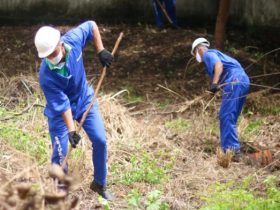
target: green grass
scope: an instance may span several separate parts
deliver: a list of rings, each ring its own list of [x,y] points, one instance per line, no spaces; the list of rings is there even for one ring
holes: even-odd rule
[[[135,155],[131,157],[129,161],[124,164],[115,163],[111,164],[110,170],[113,178],[115,182],[119,182],[122,184],[129,185],[136,182],[143,182],[153,184],[159,184],[163,182],[163,181],[167,179],[167,173],[172,169],[175,162],[175,158],[172,159],[167,163],[162,160],[160,156],[156,158],[151,158],[147,153],[143,153],[145,154],[140,155],[141,157]]]
[[[181,132],[187,129],[191,128],[192,125],[190,121],[180,118],[177,119],[176,119],[169,121],[165,122],[165,126],[170,129]]]
[[[16,149],[25,153],[26,153],[35,159],[39,164],[43,164],[46,163],[49,158],[48,149],[45,139],[40,137],[35,137],[26,131],[24,131],[13,126],[5,125],[0,125],[0,139],[3,140]]]
[[[260,119],[253,121],[248,124],[245,129],[244,132],[247,135],[253,135],[257,134],[257,131],[258,133],[260,127],[263,125],[263,121]]]
[[[252,177],[247,177],[240,183],[234,181],[223,184],[217,183],[209,187],[208,192],[206,196],[202,196],[201,199],[205,201],[205,205],[200,210],[226,210],[230,209],[239,210],[255,210],[280,209],[280,191],[278,186],[277,188],[277,183],[279,183],[279,177],[269,176],[264,182],[265,187],[264,192],[259,192],[255,189],[251,189],[250,186],[253,179]]]

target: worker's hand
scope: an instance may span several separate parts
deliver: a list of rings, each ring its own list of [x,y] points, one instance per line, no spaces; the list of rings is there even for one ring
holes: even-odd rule
[[[113,60],[113,56],[108,50],[104,49],[98,53],[98,56],[100,61],[104,68],[105,66],[108,67],[111,65],[111,64]]]
[[[69,141],[72,147],[72,148],[76,148],[76,147],[79,142],[81,138],[81,137],[76,131],[72,131],[68,133]]]
[[[216,93],[219,89],[219,88],[218,84],[212,83],[210,86],[209,91],[213,93]]]

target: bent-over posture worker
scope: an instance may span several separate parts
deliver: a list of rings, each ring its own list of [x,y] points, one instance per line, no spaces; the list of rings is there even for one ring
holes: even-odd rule
[[[238,61],[234,59],[215,49],[207,49],[210,45],[209,41],[204,38],[198,38],[193,42],[192,47],[191,54],[196,57],[197,62],[204,62],[206,66],[206,70],[208,74],[212,80],[210,87],[210,91],[215,93],[221,88],[222,94],[222,99],[219,116],[220,122],[220,132],[221,146],[224,152],[228,149],[232,149],[234,152],[233,161],[239,161],[240,157],[240,144],[237,133],[237,121],[240,114],[249,90],[250,82],[248,77],[241,65]]]
[[[163,26],[162,15],[163,17],[163,12],[159,4],[157,3],[159,2],[165,7],[166,11],[172,22],[172,27],[176,29],[178,26],[177,27],[176,9],[176,0],[152,0],[153,7],[155,15],[155,21],[157,28],[161,29]]]
[[[51,160],[52,164],[57,164],[61,165],[67,154],[68,146],[68,140],[74,149],[81,138],[75,129],[74,120],[80,121],[83,114],[92,100],[94,92],[92,87],[89,87],[86,77],[83,59],[83,50],[88,41],[93,41],[100,60],[103,66],[109,67],[113,59],[112,54],[104,48],[97,24],[93,21],[87,21],[61,36],[60,31],[52,27],[46,26],[41,27],[37,32],[35,38],[35,45],[38,52],[38,56],[43,59],[40,67],[39,78],[39,82],[46,99],[46,107],[44,111],[45,116],[47,116],[49,129],[52,145],[52,155]],[[111,193],[106,188],[106,175],[107,171],[106,167],[107,149],[105,131],[102,119],[99,111],[98,102],[95,102],[84,123],[83,128],[89,137],[92,144],[92,148],[93,152],[92,159],[94,167],[94,173],[93,180],[90,186],[92,190],[98,193],[104,198],[110,200],[113,198]],[[63,170],[67,171],[67,168]]]

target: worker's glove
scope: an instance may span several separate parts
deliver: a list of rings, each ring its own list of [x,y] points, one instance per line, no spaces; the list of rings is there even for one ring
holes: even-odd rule
[[[113,60],[113,56],[108,50],[104,49],[102,51],[98,53],[98,56],[100,61],[104,68],[105,66],[108,67],[111,65],[111,64]]]
[[[212,83],[210,86],[209,91],[213,93],[216,93],[219,89],[219,88],[218,84]]]
[[[72,131],[68,133],[69,141],[72,147],[72,148],[76,148],[76,147],[79,142],[81,138],[81,137],[76,131]]]

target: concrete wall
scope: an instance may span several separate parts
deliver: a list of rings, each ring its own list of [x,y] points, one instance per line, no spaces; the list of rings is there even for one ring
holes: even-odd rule
[[[237,23],[242,24],[240,23],[244,24],[259,26],[267,26],[280,28],[280,0],[232,0],[231,7],[231,15],[233,20]]]
[[[28,19],[33,22],[45,20],[57,20],[61,19],[68,20],[82,18],[93,18],[97,20],[106,20],[112,22],[153,22],[153,13],[151,4],[151,0],[0,0],[0,19],[5,20],[10,20],[19,21]],[[280,27],[280,0],[231,0],[231,5],[230,22],[238,24],[245,24],[257,26],[265,26]],[[209,22],[213,23],[216,17],[219,0],[177,0],[177,14],[182,23]]]

